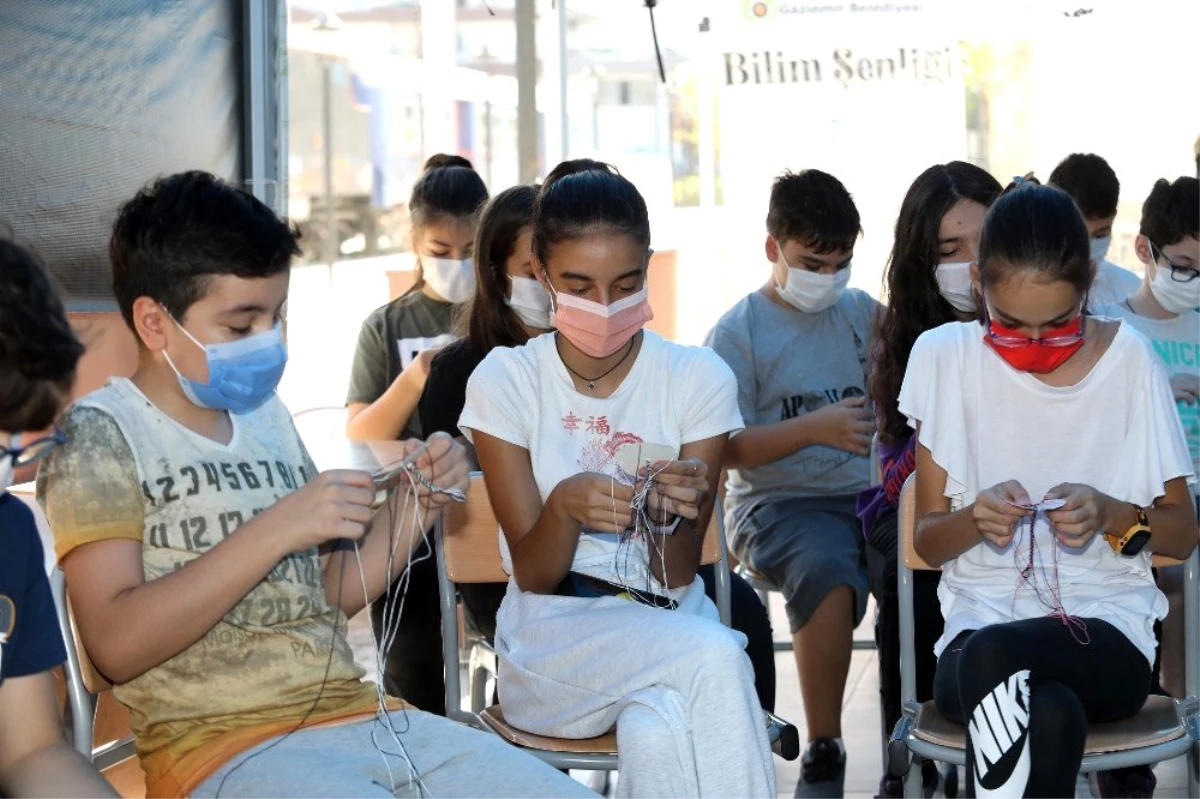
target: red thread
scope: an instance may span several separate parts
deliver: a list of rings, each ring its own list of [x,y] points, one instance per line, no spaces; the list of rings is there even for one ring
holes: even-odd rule
[[[1021,522],[1014,548],[1014,558],[1019,576],[1014,591],[1014,611],[1017,593],[1025,586],[1029,587],[1042,605],[1049,611],[1048,616],[1060,619],[1075,642],[1083,646],[1091,645],[1086,622],[1066,612],[1062,602],[1059,574],[1059,542],[1052,539],[1053,554],[1050,575],[1047,575],[1044,560],[1042,565],[1041,576],[1048,598],[1038,584],[1038,572],[1035,562],[1035,552],[1037,545],[1035,534],[1035,521],[1039,510],[1034,507],[1034,514]],[[1022,564],[1020,554],[1020,533],[1028,528],[1028,561]],[[1053,532],[1053,526],[1047,516],[1047,522]]]

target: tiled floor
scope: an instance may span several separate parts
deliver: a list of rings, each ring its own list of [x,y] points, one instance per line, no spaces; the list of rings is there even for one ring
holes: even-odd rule
[[[878,690],[877,660],[874,651],[854,651],[844,704],[843,731],[848,757],[845,791],[846,797],[873,797],[882,771],[882,742]],[[776,653],[777,680],[777,714],[794,723],[800,729],[801,741],[805,740],[805,724],[794,658],[791,652]],[[1158,786],[1156,797],[1181,797],[1186,795],[1186,765],[1182,758],[1157,766]],[[351,621],[350,640],[358,660],[371,674],[375,669],[368,616],[364,612]],[[790,762],[776,759],[779,797],[791,797],[801,770],[799,760]],[[771,594],[772,617],[778,639],[786,636],[787,624],[780,595]],[[856,639],[868,640],[872,639],[871,626],[874,611],[872,604],[862,625],[856,633]],[[1077,796],[1090,797],[1086,782],[1081,778]]]

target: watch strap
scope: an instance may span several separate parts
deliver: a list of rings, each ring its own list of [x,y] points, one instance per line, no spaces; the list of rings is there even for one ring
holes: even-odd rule
[[[1134,510],[1137,520],[1125,533],[1119,536],[1105,533],[1105,537],[1116,554],[1124,554],[1127,546],[1140,532],[1149,535],[1151,531],[1145,509],[1133,503]]]

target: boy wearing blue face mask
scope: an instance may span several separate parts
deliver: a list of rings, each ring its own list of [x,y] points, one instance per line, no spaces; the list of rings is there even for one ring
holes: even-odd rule
[[[383,759],[371,741],[374,723],[399,729],[418,778],[434,796],[483,791],[478,774],[505,775],[504,792],[562,794],[576,785],[503,744],[416,710],[403,717],[362,676],[345,638],[345,621],[383,593],[425,531],[385,509],[374,516],[372,476],[355,470],[318,473],[274,389],[287,359],[279,327],[298,236],[258,199],[204,172],[187,172],[155,181],[121,209],[110,241],[114,295],[139,344],[139,365],[131,379],[118,378],[77,402],[62,423],[69,443],[46,460],[37,485],[68,581],[80,636],[95,666],[114,683],[114,696],[129,708],[149,796],[366,795],[410,774],[402,758]],[[431,482],[447,489],[468,487],[465,452],[446,436],[432,437],[417,464]],[[426,494],[420,501],[431,523],[443,500]],[[389,575],[389,548],[398,552]]]
[[[1106,160],[1098,155],[1077,153],[1068,156],[1055,167],[1048,180],[1049,185],[1064,191],[1073,199],[1081,211],[1089,233],[1092,259],[1096,262],[1097,272],[1088,297],[1088,304],[1093,307],[1104,304],[1120,302],[1136,291],[1141,282],[1135,273],[1111,263],[1106,259],[1112,240],[1112,230],[1118,208],[1120,184],[1116,174]]]
[[[841,703],[850,662],[853,629],[862,618],[868,593],[861,528],[855,515],[856,496],[869,482],[868,454],[875,425],[867,405],[865,368],[879,303],[860,290],[847,290],[854,244],[861,232],[859,214],[850,195],[837,179],[816,169],[779,176],[772,189],[767,224],[766,255],[773,268],[770,280],[724,315],[706,341],[732,368],[739,385],[739,405],[747,429],[729,440],[724,461],[729,470],[727,515],[736,557],[784,591],[810,736],[796,796],[841,796],[845,770],[845,751],[841,741]]]
[[[20,499],[7,493],[16,468],[34,465],[59,442],[59,437],[31,438],[21,433],[50,426],[71,393],[77,363],[84,349],[71,331],[61,304],[47,275],[29,252],[11,242],[0,240],[0,796],[116,796],[111,787],[64,739],[55,692],[54,669],[67,660],[43,558],[43,549],[33,515]]]

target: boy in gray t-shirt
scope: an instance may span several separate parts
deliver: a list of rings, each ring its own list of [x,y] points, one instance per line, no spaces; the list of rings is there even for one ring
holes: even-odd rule
[[[874,429],[873,415],[866,405],[866,362],[879,303],[860,290],[846,290],[854,245],[861,231],[859,214],[848,192],[836,178],[815,170],[783,174],[773,185],[767,222],[766,258],[774,266],[771,279],[724,314],[706,341],[731,367],[739,383],[739,404],[747,430],[729,441],[724,460],[729,470],[727,512],[736,556],[781,589],[786,599],[809,736],[796,796],[842,796],[846,754],[841,739],[841,705],[850,662],[853,629],[864,613],[868,590],[863,558],[861,526],[855,515],[856,496],[869,482],[868,454]]]

